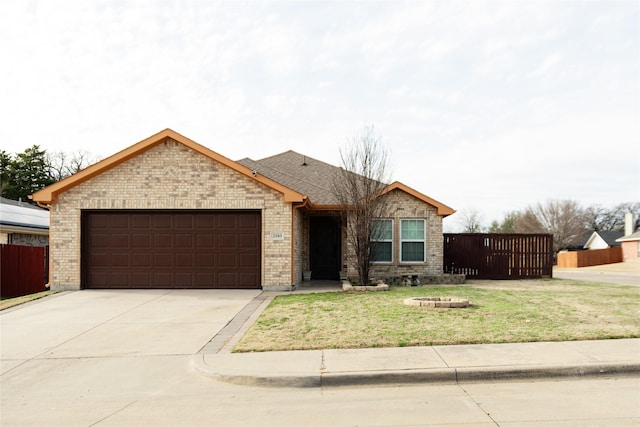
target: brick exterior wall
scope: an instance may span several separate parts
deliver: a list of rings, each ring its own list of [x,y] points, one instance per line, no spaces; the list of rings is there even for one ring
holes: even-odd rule
[[[442,217],[438,216],[436,208],[423,202],[400,190],[395,190],[385,196],[389,198],[390,214],[388,218],[393,219],[393,255],[391,263],[377,263],[372,265],[370,276],[375,279],[382,279],[387,280],[391,278],[407,275],[426,276],[443,274],[443,244]],[[425,263],[408,263],[400,262],[400,223],[402,219],[425,219],[426,249]],[[349,279],[354,280],[358,277],[355,265],[355,254],[352,248],[348,245],[347,261],[348,265],[347,272]]]
[[[20,233],[0,233],[0,244],[9,244],[26,246],[30,246],[43,247],[49,245],[49,239],[47,235],[32,234]]]
[[[97,176],[62,193],[51,209],[50,241],[51,267],[51,285],[54,290],[80,290],[81,280],[81,210],[86,209],[258,209],[262,211],[262,284],[264,289],[290,289],[292,284],[292,204],[285,203],[281,194],[181,144],[174,141],[167,141]],[[284,232],[284,240],[270,240],[273,232]]]
[[[293,216],[294,250],[294,276],[293,285],[298,284],[302,281],[303,275],[303,271],[305,268],[305,262],[308,263],[308,258],[307,254],[308,250],[308,242],[307,244],[308,232],[305,236],[305,213],[300,209],[294,209]]]

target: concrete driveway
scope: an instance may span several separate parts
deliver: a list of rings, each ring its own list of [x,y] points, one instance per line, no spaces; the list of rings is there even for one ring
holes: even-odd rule
[[[248,290],[85,290],[56,295],[22,306],[0,312],[0,340],[1,355],[0,372],[3,374],[30,360],[39,359],[90,358],[128,356],[194,355],[250,301],[261,292]]]

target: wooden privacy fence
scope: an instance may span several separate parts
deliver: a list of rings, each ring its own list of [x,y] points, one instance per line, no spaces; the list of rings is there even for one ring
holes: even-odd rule
[[[548,277],[552,277],[553,259],[553,236],[549,234],[499,234],[464,233],[460,234],[444,234],[444,274],[465,274],[467,278],[486,279],[514,279]]]
[[[563,268],[571,268],[592,266],[599,265],[622,262],[623,260],[621,247],[611,247],[606,249],[563,252],[558,253],[557,258],[557,266]]]
[[[14,245],[3,245],[0,245],[0,295],[2,298],[26,295],[46,290],[45,284],[48,282],[48,247],[38,247]]]

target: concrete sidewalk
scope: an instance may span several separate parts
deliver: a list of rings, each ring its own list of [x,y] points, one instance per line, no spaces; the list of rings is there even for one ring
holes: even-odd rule
[[[276,387],[315,387],[389,385],[437,382],[454,384],[458,383],[497,380],[525,380],[549,378],[572,378],[584,376],[640,375],[640,339],[622,339],[615,340],[473,345],[337,350],[287,351],[283,352],[198,354],[193,360],[193,367],[203,375],[222,381],[242,385]]]

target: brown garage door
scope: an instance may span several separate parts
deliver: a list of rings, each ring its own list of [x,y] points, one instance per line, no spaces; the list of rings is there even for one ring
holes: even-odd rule
[[[84,211],[82,221],[82,279],[84,288],[242,288],[260,289],[261,257],[260,251],[261,221],[260,211]]]

